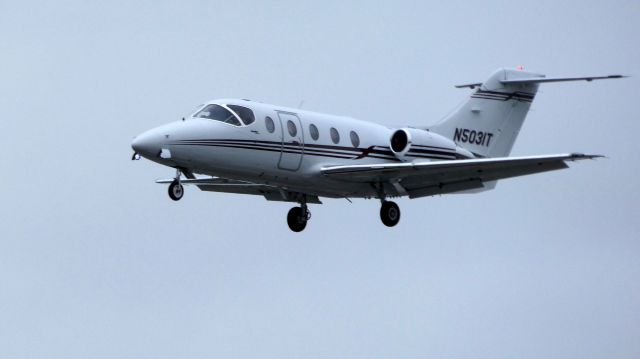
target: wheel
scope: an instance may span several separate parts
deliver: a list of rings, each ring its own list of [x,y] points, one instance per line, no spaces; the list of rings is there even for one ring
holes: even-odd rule
[[[176,180],[169,185],[168,192],[169,196],[172,200],[176,201],[180,200],[183,196],[184,193],[183,186]]]
[[[295,232],[300,232],[305,229],[307,223],[307,219],[301,207],[294,207],[289,210],[287,217],[287,222],[290,229]]]
[[[400,210],[397,204],[393,202],[389,201],[383,201],[380,211],[380,217],[384,225],[391,227],[395,226],[399,222],[400,218]]]

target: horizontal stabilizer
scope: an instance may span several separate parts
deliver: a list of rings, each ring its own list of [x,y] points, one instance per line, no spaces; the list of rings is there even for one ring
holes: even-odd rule
[[[548,78],[544,77],[522,78],[516,78],[512,79],[500,80],[500,83],[505,84],[534,84],[545,83],[558,82],[581,81],[585,81],[589,82],[594,80],[626,78],[630,76],[616,74],[614,75],[601,76],[579,77],[564,77]],[[457,85],[454,86],[457,88],[467,88],[474,89],[478,87],[482,86],[483,82],[475,82],[477,83],[472,83]]]
[[[482,83],[480,82],[476,83],[472,83],[459,85],[454,86],[457,88],[468,88],[473,89],[482,85]]]
[[[628,77],[628,76],[621,75],[616,75],[599,76],[585,77],[568,77],[546,78],[521,78],[515,79],[501,80],[500,82],[504,84],[521,84],[544,83],[557,82],[580,81],[587,81],[589,82],[594,80],[609,79],[616,79]]]

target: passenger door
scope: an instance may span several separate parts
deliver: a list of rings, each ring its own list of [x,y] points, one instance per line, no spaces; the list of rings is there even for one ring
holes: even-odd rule
[[[301,164],[304,148],[303,135],[303,131],[300,120],[296,114],[287,112],[278,112],[278,115],[281,126],[282,134],[282,139],[281,154],[278,166],[281,169],[295,171],[299,169]]]

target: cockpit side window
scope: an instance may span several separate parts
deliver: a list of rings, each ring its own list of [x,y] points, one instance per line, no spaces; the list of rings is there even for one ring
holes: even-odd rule
[[[240,122],[234,114],[225,108],[219,105],[213,104],[209,104],[201,110],[194,115],[195,118],[204,118],[219,121],[237,126],[241,126]]]
[[[226,105],[232,110],[241,118],[245,125],[249,125],[255,121],[255,117],[253,111],[250,109],[242,106],[234,105]]]

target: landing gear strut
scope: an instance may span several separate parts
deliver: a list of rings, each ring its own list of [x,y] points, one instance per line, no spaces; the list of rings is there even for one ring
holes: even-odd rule
[[[380,217],[384,225],[391,227],[395,226],[399,222],[400,218],[400,210],[398,206],[395,202],[383,200],[380,211]]]
[[[310,212],[307,207],[306,203],[303,202],[300,207],[294,207],[289,210],[287,217],[287,222],[290,229],[295,232],[300,232],[305,229],[307,223],[311,216]]]
[[[169,185],[168,189],[168,193],[170,198],[175,201],[179,201],[183,196],[184,195],[184,191],[183,187],[180,182],[180,177],[181,173],[179,169],[176,172],[176,176],[173,182]]]

